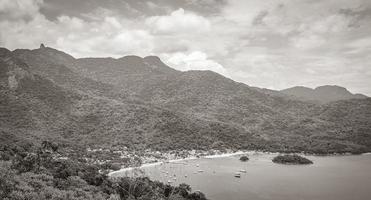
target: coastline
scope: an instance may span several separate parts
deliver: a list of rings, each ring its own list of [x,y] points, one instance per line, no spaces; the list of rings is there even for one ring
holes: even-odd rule
[[[252,151],[236,151],[236,152],[217,154],[212,155],[196,156],[190,156],[185,158],[173,159],[156,162],[148,163],[144,163],[141,165],[137,167],[128,167],[122,168],[119,170],[113,171],[108,173],[108,176],[113,176],[117,174],[123,173],[137,169],[139,169],[161,165],[165,163],[178,163],[183,161],[201,159],[205,158],[208,159],[219,158],[235,156],[239,155],[250,154],[258,154],[256,153],[265,154],[278,154],[278,152],[272,152]]]
[[[155,162],[143,163],[142,165],[135,167],[128,167],[122,168],[118,170],[112,171],[108,173],[108,176],[113,176],[117,174],[128,172],[137,169],[139,169],[151,167],[164,164],[165,163],[179,163],[184,161],[200,159],[208,159],[219,158],[235,156],[249,154],[247,155],[256,154],[262,154],[277,155],[281,154],[280,152],[276,152],[256,151],[251,150],[249,151],[241,151],[240,149],[240,151],[225,153],[210,155],[198,156],[191,156],[184,158],[172,159]],[[296,154],[308,156],[340,156],[361,155],[371,155],[371,152],[365,152],[367,153],[355,154],[344,153],[342,154],[325,154],[327,155],[314,154],[296,153]]]

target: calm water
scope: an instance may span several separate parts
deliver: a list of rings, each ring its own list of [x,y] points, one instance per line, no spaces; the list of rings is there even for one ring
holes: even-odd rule
[[[146,174],[154,179],[166,182],[171,179],[173,181],[172,185],[177,185],[184,182],[190,185],[194,191],[199,189],[206,194],[209,199],[216,200],[310,200],[366,200],[371,199],[371,155],[347,156],[329,156],[325,157],[309,156],[307,157],[315,162],[313,165],[300,166],[296,165],[280,165],[271,162],[273,155],[262,154],[249,155],[251,161],[245,162],[240,162],[238,156],[219,158],[190,160],[179,163],[170,163],[144,168]],[[244,169],[247,173],[241,173],[241,178],[234,178],[234,172]],[[177,178],[175,182],[173,178],[175,173]],[[197,172],[202,169],[204,172]],[[167,176],[165,172],[170,172]]]

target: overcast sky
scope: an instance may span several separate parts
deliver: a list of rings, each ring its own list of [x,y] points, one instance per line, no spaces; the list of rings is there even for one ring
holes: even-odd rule
[[[206,69],[215,71],[235,80],[249,85],[274,89],[282,89],[298,85],[313,87],[326,84],[343,86],[355,93],[371,94],[371,0],[156,0],[150,1],[142,0],[0,0],[0,46],[11,49],[22,48],[37,48],[42,42],[48,46],[62,50],[76,57],[120,57],[130,54],[142,56],[156,55],[169,65],[179,70]]]

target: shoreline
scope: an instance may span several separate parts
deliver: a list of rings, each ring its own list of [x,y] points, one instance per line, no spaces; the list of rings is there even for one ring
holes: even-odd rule
[[[208,159],[221,158],[234,156],[248,154],[265,154],[272,155],[277,154],[275,155],[284,154],[297,154],[307,156],[342,156],[367,155],[371,155],[371,152],[369,152],[358,154],[343,153],[341,154],[328,154],[324,155],[318,154],[293,153],[268,152],[260,151],[236,151],[236,152],[211,155],[198,156],[192,156],[184,158],[174,159],[167,160],[149,163],[143,163],[142,165],[135,167],[128,167],[122,168],[118,170],[109,172],[108,175],[110,177],[116,174],[118,174],[138,169],[146,168],[164,164],[167,163],[178,163],[184,161],[202,159]]]
[[[185,157],[187,158],[174,159],[156,162],[148,163],[144,163],[140,166],[136,167],[126,167],[119,170],[113,171],[108,173],[108,176],[112,176],[113,175],[122,173],[130,171],[136,169],[140,169],[154,166],[161,165],[165,163],[178,163],[184,161],[202,159],[208,159],[221,158],[234,156],[238,155],[251,154],[261,153],[262,154],[278,154],[278,152],[270,152],[250,151],[235,151],[237,152],[229,153],[225,153],[212,155],[198,156],[200,157],[195,156]]]

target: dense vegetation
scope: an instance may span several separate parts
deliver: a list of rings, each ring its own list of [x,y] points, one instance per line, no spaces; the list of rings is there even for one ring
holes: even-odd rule
[[[179,72],[162,63],[157,57],[145,57],[127,56],[119,59],[103,58],[76,59],[66,53],[46,47],[33,50],[19,50],[11,51],[0,47],[0,198],[10,200],[35,199],[108,199],[112,200],[125,199],[205,199],[201,193],[191,193],[189,186],[185,185],[175,187],[152,181],[145,178],[131,178],[109,179],[103,173],[108,169],[117,169],[123,165],[138,165],[141,161],[139,157],[147,150],[155,151],[204,150],[217,149],[278,151],[287,153],[302,152],[322,154],[351,152],[356,153],[371,151],[371,98],[353,99],[318,105],[292,99],[278,92],[253,88],[226,78],[216,73],[208,71]],[[306,162],[299,158],[283,156],[276,158],[278,162]],[[128,152],[134,152],[133,156],[122,157],[119,152],[123,149]],[[39,144],[42,141],[48,141],[37,147],[29,144]],[[104,149],[101,151],[87,151],[87,149]]]
[[[314,163],[310,160],[304,157],[300,156],[296,154],[291,155],[287,154],[285,155],[279,155],[275,157],[274,157],[272,161],[275,163],[284,164],[312,164]]]
[[[250,159],[246,156],[241,156],[240,158],[240,162],[241,161],[245,162],[249,160]]]
[[[134,177],[110,178],[100,171],[100,167],[97,165],[90,164],[82,159],[79,160],[61,157],[62,152],[66,150],[60,148],[55,143],[44,141],[38,148],[29,144],[21,144],[3,145],[0,149],[0,199],[5,200],[132,200],[136,199],[147,200],[170,199],[185,200],[206,200],[205,196],[199,192],[192,193],[189,185],[183,184],[176,186],[166,185],[160,182],[152,181],[147,178],[142,176]]]
[[[133,151],[143,151],[148,149],[161,151],[176,150],[242,149],[287,152],[303,152],[320,154],[337,153],[359,153],[371,151],[371,98],[339,101],[326,104],[320,106],[287,98],[283,95],[269,94],[259,89],[235,82],[211,71],[197,71],[181,72],[173,70],[155,57],[142,58],[133,56],[124,57],[119,59],[108,58],[96,59],[77,59],[57,50],[44,47],[36,50],[16,50],[12,52],[5,49],[0,49],[0,141],[5,144],[23,140],[38,142],[42,140],[50,140],[69,144],[79,151],[88,147],[110,149],[125,147]]]
[[[345,88],[339,86],[333,85],[324,85],[326,86],[321,86],[314,89],[309,88],[301,86],[298,86],[279,91],[280,92],[291,96],[300,100],[313,102],[314,103],[324,104],[327,103],[340,100],[355,99],[363,99],[367,98],[367,96],[360,94],[353,94],[350,92]]]

